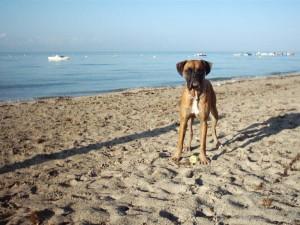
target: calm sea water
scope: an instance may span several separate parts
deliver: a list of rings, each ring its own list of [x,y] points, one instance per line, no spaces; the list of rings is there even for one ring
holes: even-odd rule
[[[55,96],[71,96],[92,95],[97,93],[113,91],[122,89],[142,87],[175,86],[183,83],[183,79],[177,73],[175,65],[176,63],[185,59],[197,59],[193,52],[173,52],[157,53],[153,52],[141,53],[129,53],[102,52],[98,53],[66,53],[72,60],[60,62],[48,62],[47,56],[56,55],[52,53],[0,53],[0,101],[15,100],[22,100],[42,97]],[[208,77],[210,79],[226,79],[234,77],[253,76],[260,76],[290,72],[296,72],[300,71],[300,59],[299,54],[292,56],[263,57],[249,56],[235,57],[230,53],[207,53],[207,56],[201,58],[213,62],[213,68]]]

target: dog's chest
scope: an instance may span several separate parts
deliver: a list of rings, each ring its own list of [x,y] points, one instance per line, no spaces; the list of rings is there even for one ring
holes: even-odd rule
[[[193,98],[192,103],[191,113],[197,115],[199,114],[199,100],[197,98]]]

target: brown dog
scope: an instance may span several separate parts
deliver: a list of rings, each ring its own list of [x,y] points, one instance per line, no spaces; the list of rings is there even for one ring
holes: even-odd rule
[[[220,146],[217,138],[216,131],[216,127],[218,119],[218,112],[216,106],[216,97],[215,93],[211,84],[205,77],[211,70],[212,64],[206,61],[202,60],[189,60],[185,61],[177,63],[177,70],[181,76],[185,78],[187,84],[183,91],[181,98],[180,107],[180,121],[179,136],[178,141],[177,150],[172,158],[173,160],[178,161],[180,160],[183,148],[183,144],[188,122],[190,120],[189,126],[190,134],[188,148],[188,150],[191,150],[191,143],[193,135],[192,124],[195,117],[199,118],[201,122],[201,142],[199,159],[201,164],[208,164],[210,161],[206,154],[207,121],[211,111],[212,116],[212,120],[213,136],[216,147]]]

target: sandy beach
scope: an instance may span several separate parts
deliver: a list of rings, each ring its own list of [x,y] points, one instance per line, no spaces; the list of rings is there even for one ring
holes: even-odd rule
[[[282,224],[300,225],[300,74],[280,76],[214,83],[220,117],[217,133],[224,147],[217,149],[213,145],[210,127],[208,131],[207,153],[211,161],[211,165],[190,165],[188,158],[199,153],[199,121],[194,122],[194,136],[192,152],[184,152],[183,158],[178,165],[171,161],[171,157],[176,148],[178,131],[178,103],[182,87],[139,89],[88,97],[64,97],[12,103],[6,102],[0,103],[0,147],[1,151],[0,170],[0,224],[118,224],[122,225],[171,224],[219,224],[241,225],[246,224]]]

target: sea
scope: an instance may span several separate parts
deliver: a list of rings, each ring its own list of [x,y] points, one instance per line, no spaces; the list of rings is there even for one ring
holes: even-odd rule
[[[247,77],[256,77],[299,72],[300,70],[300,54],[297,53],[292,56],[257,56],[254,54],[250,56],[235,56],[233,52],[207,52],[205,56],[199,56],[194,52],[69,52],[65,53],[47,52],[41,53],[0,53],[0,101],[19,101],[50,97],[65,96],[76,96],[95,95],[101,93],[112,92],[134,88],[151,87],[176,86],[184,84],[184,80],[177,72],[176,67],[176,63],[187,59],[203,59],[213,63],[213,68],[207,78],[213,80],[223,80]],[[48,57],[56,54],[69,56],[70,60],[58,62],[49,62]]]

